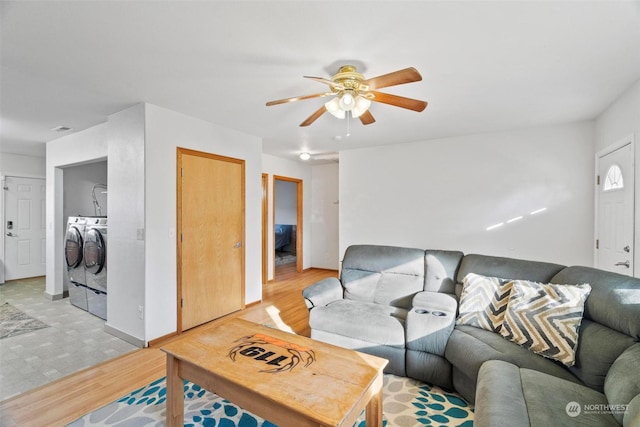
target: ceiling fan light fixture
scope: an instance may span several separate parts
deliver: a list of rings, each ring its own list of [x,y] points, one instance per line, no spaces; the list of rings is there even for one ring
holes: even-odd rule
[[[348,117],[358,118],[363,125],[370,125],[377,121],[369,111],[371,102],[381,103],[418,112],[422,112],[427,107],[427,102],[419,100],[377,91],[383,88],[421,81],[422,77],[415,68],[410,67],[367,79],[352,65],[345,65],[340,67],[338,72],[329,79],[323,77],[303,76],[303,77],[329,86],[330,91],[325,92],[293,97],[267,102],[267,106],[279,105],[297,101],[326,97],[332,97],[329,101],[322,105],[301,123],[301,127],[309,126],[325,113],[330,112],[335,118],[344,119]]]
[[[332,100],[328,101],[325,105],[326,110],[334,116],[339,119],[344,119],[345,117],[345,111],[341,108],[339,99],[335,96]]]
[[[359,117],[368,110],[371,104],[370,100],[364,97],[359,95],[355,99],[354,107],[352,108],[351,113],[352,117],[357,118]]]
[[[353,109],[355,104],[355,99],[353,95],[348,91],[346,91],[339,99],[339,104],[340,108],[344,111],[349,111]]]

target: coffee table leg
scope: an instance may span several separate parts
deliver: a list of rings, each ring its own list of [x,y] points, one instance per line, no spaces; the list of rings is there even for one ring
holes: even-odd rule
[[[383,423],[383,394],[382,390],[383,382],[383,377],[380,373],[372,385],[372,397],[367,405],[365,413],[366,419],[366,427],[382,427]]]
[[[167,374],[166,381],[167,389],[166,412],[166,421],[167,427],[182,427],[184,422],[184,395],[183,380],[179,375],[179,361],[171,355],[167,353]]]

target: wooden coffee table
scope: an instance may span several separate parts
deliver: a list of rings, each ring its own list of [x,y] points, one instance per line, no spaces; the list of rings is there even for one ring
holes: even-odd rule
[[[326,426],[352,427],[361,412],[366,409],[366,426],[382,426],[382,399],[383,369],[389,361],[384,359],[320,342],[239,319],[233,319],[207,331],[191,333],[161,348],[167,353],[167,426],[183,426],[184,402],[183,379],[190,381],[281,427]]]

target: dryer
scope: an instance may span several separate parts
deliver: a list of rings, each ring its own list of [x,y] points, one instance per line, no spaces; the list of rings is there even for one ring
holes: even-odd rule
[[[84,247],[83,256],[86,279],[88,310],[91,313],[106,320],[107,306],[107,217],[87,217],[84,239]]]
[[[84,236],[86,224],[86,218],[82,217],[69,217],[67,227],[65,238],[65,251],[64,249],[68,281],[68,287],[70,302],[74,305],[88,311],[88,306],[86,288],[86,282],[85,267],[83,262]]]

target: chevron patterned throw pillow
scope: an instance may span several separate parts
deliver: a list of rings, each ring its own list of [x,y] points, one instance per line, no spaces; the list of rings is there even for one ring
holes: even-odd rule
[[[463,289],[461,295],[459,310],[459,315],[456,322],[457,325],[468,325],[498,333],[502,327],[504,315],[510,295],[512,282],[509,280],[479,275],[472,273],[468,273],[463,280]]]
[[[511,292],[500,334],[504,337],[538,354],[561,362],[568,366],[573,366],[575,362],[575,353],[578,343],[578,333],[584,310],[584,304],[591,290],[589,284],[575,285],[544,284],[515,279],[512,283]]]

